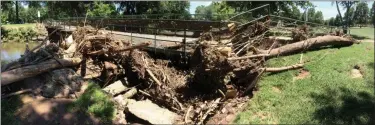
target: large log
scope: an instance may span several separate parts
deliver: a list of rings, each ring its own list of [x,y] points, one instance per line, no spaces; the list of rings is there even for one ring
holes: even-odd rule
[[[57,59],[59,60],[51,59],[46,61],[38,64],[22,67],[7,71],[1,73],[1,86],[2,86],[18,81],[22,80],[26,78],[32,77],[45,72],[49,71],[53,69],[65,67],[74,66],[80,64],[81,60],[82,59],[76,58],[69,58],[65,59]]]
[[[278,48],[272,49],[269,53],[270,58],[271,57],[279,55],[284,55],[303,51],[307,49],[321,47],[330,45],[341,46],[348,46],[353,44],[357,42],[348,38],[346,38],[338,36],[332,36],[328,35],[326,36],[321,36],[314,38],[309,39],[294,43],[285,45]],[[259,52],[266,54],[269,52],[267,50],[259,50]]]

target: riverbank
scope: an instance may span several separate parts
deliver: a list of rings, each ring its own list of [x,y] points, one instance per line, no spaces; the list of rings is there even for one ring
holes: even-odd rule
[[[1,28],[1,39],[3,43],[14,42],[24,43],[25,42],[35,42],[39,41],[46,36],[47,36],[47,32],[43,24],[33,23],[35,24],[14,24],[2,25]]]

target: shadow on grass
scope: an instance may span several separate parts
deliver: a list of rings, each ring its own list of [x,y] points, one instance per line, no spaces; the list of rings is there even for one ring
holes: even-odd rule
[[[317,94],[315,93],[310,96],[315,99],[315,103],[318,103],[321,107],[316,110],[313,117],[323,124],[362,124],[375,124],[374,120],[374,113],[375,97],[371,94],[367,92],[357,92],[344,88],[340,88],[339,90],[327,89],[324,94]]]
[[[374,69],[374,62],[369,62],[367,65],[369,68]]]
[[[355,39],[360,40],[367,39],[371,39],[371,38],[363,36],[353,35],[355,34],[349,34]]]

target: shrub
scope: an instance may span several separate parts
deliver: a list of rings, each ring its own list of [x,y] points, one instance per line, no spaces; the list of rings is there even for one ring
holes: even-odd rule
[[[25,27],[15,28],[10,28],[8,29],[1,27],[1,32],[2,34],[1,38],[3,42],[10,42],[8,41],[17,42],[30,42],[32,38],[36,37],[40,34],[35,30],[37,29],[30,27],[23,28]]]

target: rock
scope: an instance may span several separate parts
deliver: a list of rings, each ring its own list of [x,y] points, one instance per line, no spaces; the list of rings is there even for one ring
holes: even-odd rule
[[[65,68],[67,69],[59,69],[55,70],[48,74],[45,74],[44,77],[44,81],[46,81],[45,85],[43,86],[41,91],[42,95],[43,96],[48,98],[59,97],[63,97],[68,98],[69,96],[70,95],[78,91],[80,91],[83,81],[82,77],[78,75],[71,69]]]
[[[177,114],[168,110],[169,109],[162,108],[157,105],[153,103],[149,100],[137,101],[130,99],[129,100],[127,106],[129,112],[140,118],[149,122],[152,124],[170,124],[177,123],[180,118]]]
[[[363,76],[360,71],[361,70],[356,69],[352,69],[351,72],[351,77],[354,78],[362,78]]]

